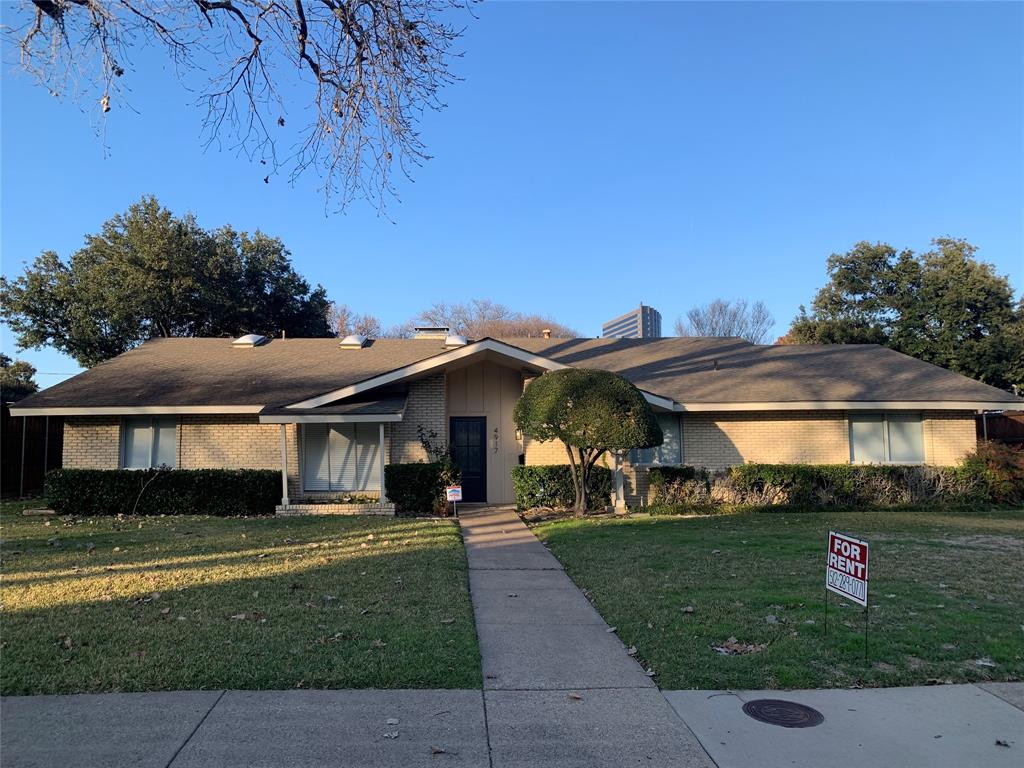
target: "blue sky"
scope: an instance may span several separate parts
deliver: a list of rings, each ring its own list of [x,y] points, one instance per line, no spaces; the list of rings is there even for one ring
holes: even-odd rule
[[[225,223],[282,237],[302,274],[326,286],[332,298],[396,324],[433,302],[489,298],[524,311],[548,314],[588,335],[598,335],[601,322],[643,301],[662,310],[667,333],[678,314],[716,297],[762,299],[774,311],[777,335],[825,280],[825,258],[865,238],[923,250],[935,236],[965,236],[1021,291],[1024,278],[1024,4],[934,3],[498,3],[484,3],[470,19],[455,69],[465,80],[445,90],[448,108],[423,120],[423,137],[433,157],[389,208],[390,220],[358,201],[342,215],[326,214],[318,177],[305,176],[293,187],[281,176],[264,185],[265,169],[227,152],[203,149],[199,112],[158,55],[143,52],[128,75],[133,108],[111,111],[100,141],[94,114],[52,98],[6,64],[2,90],[2,273],[14,276],[44,248],[67,256],[107,218],[149,192],[177,213],[192,211],[206,227]],[[52,350],[20,353],[39,368],[45,386],[78,367]],[[13,355],[13,336],[4,328],[1,347]],[[287,118],[302,120],[298,100]]]

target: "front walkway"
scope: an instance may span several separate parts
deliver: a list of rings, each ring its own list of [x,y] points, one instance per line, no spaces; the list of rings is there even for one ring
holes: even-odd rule
[[[461,519],[470,571],[470,585],[482,658],[485,712],[491,764],[495,768],[543,765],[594,768],[638,765],[703,768],[713,766],[703,749],[613,632],[563,571],[561,566],[511,509],[492,508],[465,513]]]

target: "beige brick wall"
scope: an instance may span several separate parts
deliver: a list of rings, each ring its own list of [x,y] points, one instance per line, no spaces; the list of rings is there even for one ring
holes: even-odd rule
[[[63,437],[63,467],[81,469],[117,469],[120,465],[120,427],[121,421],[119,417],[65,417]]]
[[[524,443],[525,465],[543,465],[564,464],[568,463],[565,445],[560,441],[540,441],[524,436]]]
[[[224,469],[269,469],[280,470],[281,463],[280,444],[280,424],[260,424],[257,416],[211,415],[179,417],[178,434],[179,443],[178,456],[178,467],[185,469],[211,468]],[[289,465],[294,455],[297,467],[296,425],[286,425],[289,447]]]
[[[975,419],[972,411],[928,411],[923,414],[923,433],[926,463],[938,465],[952,465],[957,463],[968,453],[976,449],[977,443]]]
[[[444,374],[437,374],[414,381],[410,384],[405,413],[401,422],[397,422],[391,436],[391,454],[393,463],[403,463],[424,461],[428,458],[420,443],[417,430],[421,424],[427,431],[433,430],[437,433],[439,442],[447,445],[446,383]]]
[[[744,463],[807,463],[824,464],[847,463],[849,458],[848,426],[845,411],[779,411],[751,413],[690,413],[683,416],[683,460],[685,464],[717,469]]]

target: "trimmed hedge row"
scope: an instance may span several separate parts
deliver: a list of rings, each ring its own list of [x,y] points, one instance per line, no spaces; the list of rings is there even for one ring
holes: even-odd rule
[[[258,515],[273,514],[281,498],[281,474],[275,471],[242,469],[236,470],[210,469],[184,470],[120,470],[54,469],[45,476],[44,490],[49,506],[58,513],[86,516],[127,514],[148,515],[170,515],[193,514],[221,516]]]
[[[390,464],[385,466],[385,485],[387,498],[395,504],[397,516],[430,516],[447,514],[447,504],[445,494],[445,489],[450,479],[451,467],[444,462]]]
[[[561,508],[571,508],[576,500],[570,465],[520,465],[513,468],[512,477],[517,509],[522,510],[540,507]],[[593,506],[602,507],[608,504],[612,492],[613,480],[611,469],[595,465],[591,470],[588,488],[588,498]]]

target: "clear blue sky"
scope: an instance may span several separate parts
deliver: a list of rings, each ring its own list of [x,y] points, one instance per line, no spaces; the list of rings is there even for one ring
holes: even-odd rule
[[[302,274],[326,286],[332,298],[396,324],[433,302],[489,298],[524,311],[544,313],[595,336],[602,322],[643,301],[662,311],[667,329],[688,308],[719,296],[764,299],[776,316],[778,335],[825,279],[825,258],[865,238],[923,250],[936,235],[965,236],[1022,291],[1024,278],[1024,5],[1017,3],[798,3],[498,3],[484,3],[469,19],[457,71],[466,79],[446,90],[447,109],[424,120],[423,136],[434,158],[405,185],[387,220],[359,202],[342,215],[326,215],[317,177],[263,184],[264,169],[228,152],[205,151],[199,138],[201,115],[156,55],[142,55],[129,81],[137,114],[122,108],[109,114],[105,143],[96,138],[92,116],[70,103],[60,103],[6,66],[2,91],[2,272],[13,275],[45,248],[66,257],[107,218],[149,192],[177,213],[194,212],[203,225],[257,229],[282,237]],[[45,386],[78,367],[51,350],[21,353],[42,371]],[[2,350],[14,354],[13,336],[4,329]]]

